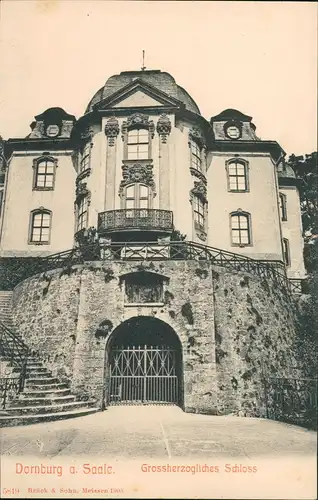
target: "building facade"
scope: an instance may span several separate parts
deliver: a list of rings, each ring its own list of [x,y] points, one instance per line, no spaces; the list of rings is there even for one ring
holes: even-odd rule
[[[25,342],[55,375],[67,378],[74,392],[95,399],[100,407],[121,402],[175,402],[188,411],[218,412],[240,410],[261,412],[262,404],[257,395],[257,383],[265,364],[281,375],[296,369],[296,359],[284,359],[284,350],[293,349],[294,329],[291,310],[287,297],[288,278],[297,282],[305,277],[298,182],[293,171],[284,161],[285,153],[276,141],[258,139],[252,117],[230,108],[208,120],[203,117],[191,96],[167,73],[156,70],[126,71],[110,77],[91,99],[83,116],[77,119],[60,108],[51,108],[36,116],[28,137],[2,140],[0,252],[4,267],[12,271],[3,274],[3,290],[12,289],[13,323]],[[13,260],[25,270],[31,261],[43,264],[26,273],[13,273]]]

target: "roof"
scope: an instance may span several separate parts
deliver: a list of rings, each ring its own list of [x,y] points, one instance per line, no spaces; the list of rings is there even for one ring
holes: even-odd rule
[[[294,171],[292,167],[286,163],[282,164],[282,162],[278,167],[277,171],[278,173],[278,177],[281,178],[291,178],[296,179],[296,176]]]
[[[102,87],[98,90],[90,101],[86,109],[85,113],[89,113],[93,110],[93,106],[115,93],[136,79],[142,80],[165,93],[169,96],[182,102],[188,110],[200,115],[200,111],[196,103],[187,92],[187,91],[177,84],[174,79],[169,73],[163,72],[160,70],[143,70],[139,71],[128,71],[122,72],[118,75],[111,76]]]

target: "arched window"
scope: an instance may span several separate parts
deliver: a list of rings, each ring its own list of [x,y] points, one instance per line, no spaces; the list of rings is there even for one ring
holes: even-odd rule
[[[250,214],[245,212],[238,211],[230,214],[231,230],[231,237],[232,245],[237,246],[245,246],[251,244],[251,225]]]
[[[79,231],[86,228],[87,227],[88,215],[88,197],[86,194],[85,196],[81,196],[79,200],[78,199],[77,216],[77,231]]]
[[[191,167],[195,169],[195,170],[202,171],[202,169],[201,148],[198,143],[193,139],[190,140],[191,160]]]
[[[34,160],[34,189],[41,190],[53,190],[54,188],[55,177],[57,160],[51,157],[47,156],[48,157],[42,156],[44,157]]]
[[[286,266],[290,266],[291,262],[290,257],[290,251],[289,240],[285,238],[283,238],[283,255],[284,261]]]
[[[241,159],[233,159],[228,161],[226,165],[227,169],[228,181],[228,190],[232,192],[245,192],[249,190],[248,181],[248,166],[247,162]]]
[[[81,151],[80,171],[81,173],[89,168],[90,168],[91,147],[91,142],[87,142],[83,147]]]
[[[149,157],[149,130],[144,128],[133,128],[128,131],[127,144],[127,160],[148,159]]]
[[[127,211],[126,215],[127,217],[132,216],[133,210],[140,209],[140,216],[142,216],[143,210],[147,217],[148,214],[147,211],[151,206],[151,189],[145,184],[136,183],[130,185],[125,188],[124,195],[124,207]]]
[[[51,224],[51,218],[52,214],[51,211],[44,209],[39,209],[31,212],[30,231],[29,239],[29,243],[40,244],[49,244],[50,240]]]
[[[287,221],[287,198],[285,194],[281,193],[279,193],[279,203],[281,219],[283,221]]]

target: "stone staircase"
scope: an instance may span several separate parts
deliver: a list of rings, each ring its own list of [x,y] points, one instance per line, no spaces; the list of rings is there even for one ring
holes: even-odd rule
[[[80,400],[71,393],[68,382],[62,382],[51,373],[36,356],[26,353],[26,375],[23,390],[18,394],[12,394],[8,396],[5,409],[0,409],[0,427],[20,425],[71,418],[90,414],[99,411],[95,401],[86,401]],[[1,336],[0,353],[0,380],[2,384],[6,378],[17,382],[21,373],[21,367],[17,361],[21,352],[27,353],[27,348],[21,336],[13,330],[11,302],[12,298],[12,292],[0,292],[0,332]]]

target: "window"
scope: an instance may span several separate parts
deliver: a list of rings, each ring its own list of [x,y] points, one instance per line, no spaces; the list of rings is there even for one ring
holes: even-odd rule
[[[236,213],[231,214],[231,230],[232,244],[234,245],[243,246],[251,244],[250,227],[250,215],[246,213],[238,212],[234,212]]]
[[[47,158],[39,161],[36,163],[35,178],[34,189],[54,189],[54,182],[56,162],[52,159]]]
[[[281,193],[279,195],[279,203],[281,219],[283,221],[287,221],[287,199],[285,194]]]
[[[289,240],[285,238],[283,238],[283,255],[284,261],[286,266],[290,266],[290,253]]]
[[[202,169],[201,150],[201,149],[199,145],[196,141],[192,140],[190,141],[191,157],[191,167],[197,170],[201,171]]]
[[[134,213],[133,212],[134,209],[140,209],[139,217],[148,217],[148,210],[150,207],[150,188],[143,184],[136,183],[132,185],[127,186],[125,190],[125,201],[126,217],[133,217]]]
[[[138,304],[147,303],[163,303],[163,282],[162,278],[151,274],[152,273],[137,273],[125,279],[125,296],[126,294],[125,302],[130,303]]]
[[[142,128],[138,128],[129,130],[128,134],[127,143],[127,160],[145,159],[149,159],[149,130]]]
[[[90,161],[91,143],[89,142],[87,142],[84,146],[82,150],[80,166],[80,172],[82,172],[90,167]]]
[[[204,227],[205,217],[205,205],[203,201],[200,197],[194,195],[193,200],[193,205],[194,219],[195,225],[199,225],[202,229]]]
[[[77,227],[77,231],[79,231],[86,228],[87,227],[88,211],[88,196],[84,196],[80,198],[78,205],[78,210]]]
[[[47,244],[50,242],[51,218],[51,212],[47,210],[37,210],[32,212],[31,213],[31,224],[30,237],[29,239],[30,243]]]
[[[228,181],[228,190],[234,192],[244,192],[248,190],[247,175],[247,167],[246,163],[241,160],[232,160],[227,163]]]

